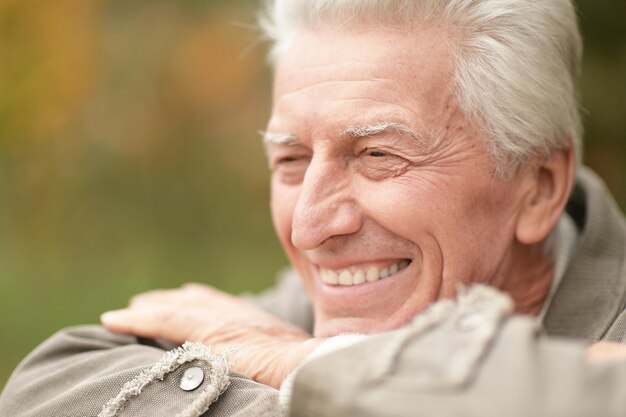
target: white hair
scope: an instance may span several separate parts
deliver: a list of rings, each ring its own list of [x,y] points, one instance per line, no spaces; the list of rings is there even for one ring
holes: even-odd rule
[[[454,58],[455,102],[469,121],[483,129],[487,139],[490,152],[497,162],[497,171],[506,176],[512,176],[521,164],[540,154],[549,156],[553,150],[566,148],[571,142],[578,160],[581,156],[582,132],[577,93],[582,47],[575,11],[570,0],[268,0],[266,12],[260,20],[266,34],[273,42],[269,60],[276,62],[302,30],[322,30],[326,27],[340,27],[348,29],[358,25],[416,27],[430,21],[439,21],[453,28],[457,47],[452,51]]]

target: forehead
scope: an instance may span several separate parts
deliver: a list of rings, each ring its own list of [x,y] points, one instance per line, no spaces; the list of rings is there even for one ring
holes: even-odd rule
[[[315,130],[335,122],[338,129],[349,125],[370,123],[381,120],[402,122],[420,130],[441,116],[440,112],[451,100],[451,63],[450,40],[441,27],[427,26],[409,31],[404,31],[384,28],[370,29],[330,30],[307,31],[300,34],[278,62],[274,85],[274,97],[272,117],[269,124],[269,130],[283,130],[296,121],[299,129]]]

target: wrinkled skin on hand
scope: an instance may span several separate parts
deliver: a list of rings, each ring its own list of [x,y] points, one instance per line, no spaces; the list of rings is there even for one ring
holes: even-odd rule
[[[264,384],[279,388],[283,381],[322,341],[294,326],[252,305],[245,300],[204,285],[188,283],[179,289],[150,291],[133,297],[127,308],[106,313],[101,318],[103,325],[111,331],[132,334],[142,337],[167,340],[179,344],[189,340],[211,346],[216,353],[223,352],[234,346],[239,347],[230,357],[233,370]],[[586,358],[588,363],[593,364],[616,360],[626,360],[626,345],[603,342],[598,342],[588,347]]]
[[[230,355],[232,369],[258,382],[278,388],[290,372],[296,368],[321,341],[300,329],[272,315],[257,308],[243,299],[225,293],[205,285],[195,284],[187,284],[179,289],[150,291],[133,297],[127,308],[106,313],[101,316],[102,324],[108,329],[115,332],[133,334],[137,336],[156,339],[164,339],[180,345],[187,340],[205,344],[212,347],[215,353],[223,352],[234,346],[238,347],[236,351]]]

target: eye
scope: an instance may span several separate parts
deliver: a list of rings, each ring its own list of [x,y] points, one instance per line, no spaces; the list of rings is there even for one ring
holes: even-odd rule
[[[270,169],[283,169],[295,166],[304,163],[308,163],[309,155],[305,153],[295,152],[277,152],[272,155],[270,154],[268,158],[270,165]]]
[[[299,153],[278,155],[271,159],[271,169],[273,173],[282,183],[295,185],[301,183],[303,179],[310,162],[310,156],[307,154],[297,154]]]
[[[276,164],[286,164],[300,161],[303,157],[299,156],[286,156],[277,160]]]
[[[362,151],[360,155],[363,157],[380,158],[389,158],[394,157],[394,154],[377,148],[367,148]]]
[[[356,167],[361,174],[373,180],[379,181],[384,179],[396,177],[403,174],[408,168],[410,164],[407,159],[400,156],[395,152],[390,152],[377,148],[368,148],[359,153],[360,157],[356,160]]]

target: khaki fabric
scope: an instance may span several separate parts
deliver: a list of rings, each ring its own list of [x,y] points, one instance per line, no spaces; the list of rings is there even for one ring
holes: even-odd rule
[[[576,184],[567,206],[567,211],[577,224],[580,230],[578,248],[553,298],[544,320],[544,326],[548,334],[593,341],[603,339],[613,341],[624,341],[625,326],[616,326],[616,322],[624,322],[624,308],[626,304],[626,224],[623,215],[601,180],[592,171],[583,168],[578,175]]]
[[[0,398],[0,417],[90,417],[103,416],[128,417],[132,416],[165,417],[232,416],[242,417],[282,415],[282,409],[278,403],[276,390],[236,374],[228,373],[222,357],[203,351],[187,356],[176,350],[167,353],[159,348],[145,345],[135,337],[113,334],[98,326],[83,326],[65,330],[53,336],[27,357],[14,372]],[[185,369],[199,366],[204,372],[204,381],[194,391],[185,391],[179,387]],[[108,414],[102,410],[124,391],[129,399],[122,402],[122,407]],[[133,383],[142,378],[145,383],[141,389]],[[210,413],[204,414],[208,406]],[[129,383],[134,386],[127,390]]]
[[[595,174],[583,168],[567,209],[580,231],[576,252],[550,304],[542,327],[534,318],[510,316],[510,302],[506,296],[485,287],[472,288],[455,303],[447,300],[436,304],[407,327],[373,337],[308,362],[296,374],[290,410],[292,416],[555,416],[626,416],[626,363],[592,367],[584,364],[585,342],[599,340],[623,341],[626,330],[625,296],[626,290],[626,226],[621,213]],[[157,343],[114,334],[96,326],[67,329],[47,340],[18,366],[0,397],[0,417],[97,417],[112,404],[123,406],[109,409],[117,416],[177,416],[181,417],[236,416],[283,416],[276,390],[224,370],[224,358],[192,347],[168,353]],[[294,273],[286,273],[277,288],[255,298],[257,303],[268,310],[309,330],[313,324],[310,304]],[[189,367],[200,367],[206,378],[195,391],[181,390],[180,378]],[[581,341],[559,339],[556,334]]]
[[[443,320],[425,330],[420,326],[411,325],[399,331],[380,335],[309,362],[297,374],[290,415],[294,417],[380,416],[443,417],[624,417],[626,411],[626,362],[594,366],[585,365],[584,344],[562,339],[543,337],[536,321],[528,317],[493,316],[470,330],[460,324],[466,315],[473,314],[493,304],[485,297],[472,307],[463,302]]]

